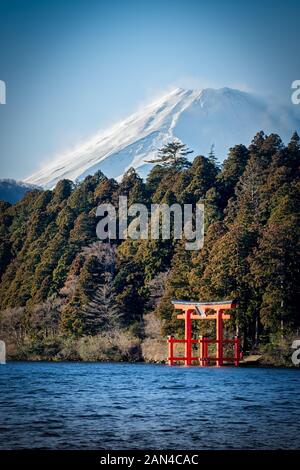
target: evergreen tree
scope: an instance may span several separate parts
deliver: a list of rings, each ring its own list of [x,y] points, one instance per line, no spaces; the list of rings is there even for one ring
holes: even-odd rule
[[[229,199],[235,195],[235,189],[238,182],[244,171],[249,157],[249,153],[247,149],[244,145],[237,145],[229,150],[228,156],[223,163],[221,171],[217,178],[220,187],[220,191],[222,196],[222,206],[225,207]]]
[[[158,312],[163,321],[163,330],[164,334],[173,334],[180,328],[174,312],[174,308],[170,301],[175,299],[180,300],[187,300],[191,298],[192,294],[192,288],[189,281],[189,277],[191,268],[191,252],[185,249],[185,241],[179,241],[176,247],[169,274],[167,280],[164,293],[158,307]]]
[[[150,160],[145,162],[160,164],[164,167],[172,167],[177,170],[181,170],[190,166],[190,162],[187,158],[187,156],[194,152],[185,145],[178,140],[174,140],[168,143],[163,147],[159,149],[158,158],[154,160]]]
[[[216,145],[212,144],[208,155],[208,159],[212,164],[218,168],[219,166],[217,158],[215,154],[215,146]]]
[[[114,288],[112,274],[107,271],[104,275],[103,283],[97,285],[95,292],[91,295],[91,299],[83,306],[84,326],[84,332],[90,334],[96,334],[101,332],[114,330],[120,326],[121,322],[121,313],[119,307],[116,302],[116,296]]]

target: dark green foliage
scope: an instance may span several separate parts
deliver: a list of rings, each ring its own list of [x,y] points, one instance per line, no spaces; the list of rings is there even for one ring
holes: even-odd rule
[[[178,169],[176,170],[181,170],[190,166],[187,156],[194,152],[188,149],[186,145],[182,143],[178,140],[173,141],[168,143],[163,147],[159,149],[158,158],[154,160],[149,160],[148,163],[155,163],[160,164],[164,167],[172,167]]]
[[[247,149],[244,145],[237,145],[229,150],[229,154],[222,167],[222,172],[218,176],[219,185],[222,192],[222,206],[225,207],[229,198],[234,197],[235,193],[234,193],[236,185],[239,179],[243,173],[249,156],[249,153]]]
[[[99,172],[76,185],[66,180],[60,181],[53,191],[32,191],[14,206],[0,201],[0,299],[3,321],[10,322],[20,343],[26,337],[45,339],[45,331],[68,336],[96,335],[114,328],[130,328],[142,334],[143,317],[150,310],[153,282],[164,279],[155,303],[156,313],[162,318],[164,333],[175,333],[180,327],[170,302],[172,298],[212,300],[227,298],[237,298],[238,306],[230,328],[237,328],[243,339],[244,346],[255,346],[261,341],[268,342],[273,334],[283,335],[300,326],[298,307],[300,298],[299,251],[299,227],[300,183],[299,178],[300,140],[296,132],[286,147],[277,135],[259,132],[248,147],[238,145],[230,149],[228,156],[220,169],[212,150],[208,158],[198,155],[191,164],[186,160],[190,152],[181,142],[171,142],[160,150],[156,163],[145,183],[132,168],[124,176],[120,184]],[[145,203],[149,209],[152,204],[195,203],[202,201],[205,205],[205,243],[201,250],[193,252],[185,251],[184,240],[122,240],[110,244],[97,241],[96,232],[97,219],[95,214],[98,204],[109,202],[117,207],[119,195],[128,196],[128,204]],[[53,314],[53,325],[48,319]]]

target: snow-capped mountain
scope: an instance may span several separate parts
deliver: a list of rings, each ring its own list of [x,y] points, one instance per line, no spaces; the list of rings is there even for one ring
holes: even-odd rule
[[[34,185],[25,183],[21,181],[17,181],[13,179],[0,179],[0,200],[8,202],[14,204],[24,196],[27,192],[32,191],[36,189],[42,189]]]
[[[300,128],[300,121],[293,114],[291,110],[275,107],[262,98],[249,93],[228,88],[195,90],[186,90],[178,88],[108,129],[100,131],[85,143],[74,150],[60,156],[24,181],[51,189],[61,179],[81,180],[86,176],[100,170],[108,177],[120,178],[132,166],[144,177],[153,165],[145,162],[155,158],[160,147],[177,137],[195,151],[193,155],[202,154],[207,155],[212,145],[214,145],[216,155],[221,162],[231,146],[241,143],[248,145],[256,132],[263,129],[267,133],[276,132],[285,140],[289,139],[293,131]]]

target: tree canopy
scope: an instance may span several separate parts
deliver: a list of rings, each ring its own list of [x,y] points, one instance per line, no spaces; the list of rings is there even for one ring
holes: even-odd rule
[[[300,274],[299,214],[300,200],[299,164],[300,160],[300,139],[296,132],[285,146],[278,135],[259,132],[248,147],[237,145],[231,148],[225,161],[220,167],[212,154],[207,157],[199,155],[190,163],[187,158],[192,152],[182,142],[174,141],[160,149],[156,163],[145,181],[131,168],[119,183],[99,172],[77,184],[64,180],[59,182],[53,191],[33,190],[13,206],[0,201],[0,329],[14,328],[16,341],[25,336],[56,330],[65,337],[98,334],[117,324],[121,328],[132,328],[142,337],[144,317],[148,312],[154,284],[160,279],[164,280],[155,303],[155,313],[162,322],[164,334],[176,333],[180,327],[176,321],[170,300],[175,297],[208,301],[234,297],[239,303],[230,328],[240,331],[245,347],[252,347],[261,342],[266,343],[275,335],[281,335],[299,328]],[[102,201],[117,204],[119,195],[127,195],[129,202],[142,202],[148,206],[154,203],[195,203],[201,200],[205,205],[205,239],[203,249],[193,252],[186,252],[183,240],[117,240],[109,244],[96,239],[96,208]]]

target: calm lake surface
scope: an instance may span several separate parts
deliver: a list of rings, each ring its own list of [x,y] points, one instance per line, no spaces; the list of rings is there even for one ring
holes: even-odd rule
[[[0,366],[0,449],[38,448],[61,449],[163,449],[293,449],[300,448],[300,370],[256,368],[186,368],[137,364],[61,363],[10,363]]]

